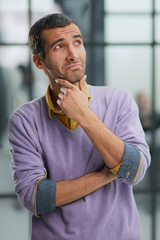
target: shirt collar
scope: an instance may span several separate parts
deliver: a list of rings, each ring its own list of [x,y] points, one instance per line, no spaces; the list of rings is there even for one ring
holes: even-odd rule
[[[45,97],[47,104],[49,117],[52,119],[53,112],[54,113],[61,115],[65,115],[63,111],[62,113],[62,110],[56,109],[53,104],[51,97],[50,90],[51,92],[50,86],[51,85],[49,85],[46,92]],[[91,97],[88,87],[89,86],[85,83],[86,88],[88,93],[88,101],[90,101]]]

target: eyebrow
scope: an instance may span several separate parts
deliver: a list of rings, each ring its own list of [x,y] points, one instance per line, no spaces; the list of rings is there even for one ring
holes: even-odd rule
[[[52,43],[50,47],[51,48],[57,44],[58,42],[62,42],[64,39],[65,38],[61,38],[57,40]]]
[[[58,39],[51,44],[50,48],[51,48],[57,44],[58,43],[64,41],[64,38],[60,38]],[[82,36],[79,34],[75,35],[72,37],[76,39],[77,38],[81,38],[82,40]]]

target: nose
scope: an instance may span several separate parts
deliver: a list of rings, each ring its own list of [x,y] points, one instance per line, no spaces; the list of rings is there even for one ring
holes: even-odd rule
[[[78,59],[79,57],[78,53],[74,46],[68,46],[67,53],[67,57],[66,57],[68,61],[74,61]]]

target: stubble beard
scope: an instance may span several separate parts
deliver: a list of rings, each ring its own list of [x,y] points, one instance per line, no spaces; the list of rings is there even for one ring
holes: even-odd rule
[[[48,64],[47,69],[49,70],[50,74],[50,75],[53,79],[57,79],[60,78],[68,81],[73,84],[74,84],[78,83],[83,76],[84,76],[85,72],[85,67],[84,65],[82,70],[77,70],[71,71],[71,72],[67,74],[68,73],[64,74],[66,73],[63,74],[59,72],[56,68],[56,66],[54,69],[54,66],[49,66]]]
[[[78,72],[80,71],[74,71],[68,76],[67,74],[65,77],[65,74],[62,78],[68,81],[73,84],[75,84],[80,81],[80,80],[84,75],[84,71]]]
[[[66,80],[72,84],[75,84],[79,82],[84,75],[85,73],[85,68],[84,68],[80,71],[81,70],[76,70],[72,71],[68,74],[61,74],[57,72],[58,73],[54,75],[56,76],[55,79],[57,78],[60,78]]]

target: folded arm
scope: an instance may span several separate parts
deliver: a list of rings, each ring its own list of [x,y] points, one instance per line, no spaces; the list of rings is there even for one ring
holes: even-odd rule
[[[26,208],[37,216],[38,216],[44,213],[55,211],[56,207],[71,203],[72,202],[86,196],[100,188],[116,179],[116,176],[110,172],[105,168],[98,172],[93,172],[75,179],[61,181],[57,181],[47,179],[47,171],[44,164],[43,159],[43,152],[37,151],[39,142],[38,137],[34,137],[37,133],[34,125],[32,125],[32,121],[28,121],[28,119],[21,118],[21,114],[13,114],[9,121],[9,138],[11,146],[12,146],[11,151],[12,158],[13,160],[11,164],[15,185],[15,190],[19,198],[22,203]],[[27,129],[27,123],[29,127]]]
[[[40,215],[47,212],[51,212],[56,210],[56,207],[62,206],[73,202],[82,198],[99,189],[100,188],[116,179],[116,176],[110,172],[105,168],[98,172],[96,172],[90,173],[78,178],[74,179],[61,181],[57,181],[49,180],[45,178],[40,181],[38,181],[36,189],[36,210],[35,208],[36,215]]]
[[[126,91],[121,94],[121,103],[118,98],[117,102],[120,106],[119,113],[118,111],[119,117],[117,121],[116,129],[114,133],[107,127],[107,124],[103,123],[90,108],[88,104],[88,94],[85,87],[85,82],[82,80],[80,81],[79,88],[66,81],[62,79],[58,79],[58,84],[62,85],[60,97],[57,102],[62,109],[68,117],[76,121],[82,128],[86,134],[90,139],[102,158],[107,167],[121,179],[125,181],[130,184],[136,183],[142,179],[144,175],[146,170],[150,163],[150,156],[148,147],[145,141],[144,133],[141,126],[138,115],[138,109],[133,99]]]

